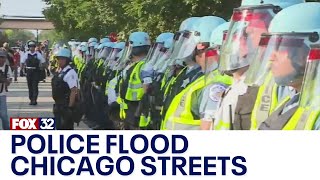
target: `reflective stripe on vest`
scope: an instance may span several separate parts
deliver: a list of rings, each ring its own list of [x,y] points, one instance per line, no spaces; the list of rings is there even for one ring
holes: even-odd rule
[[[275,107],[278,103],[277,85],[276,85],[271,73],[269,73],[265,80],[265,82],[259,88],[259,89],[253,110],[252,109],[251,122],[251,130],[257,130],[261,123],[268,118],[275,108]]]
[[[108,94],[108,90],[110,86],[109,81],[106,81],[105,86],[105,93],[106,97]]]
[[[76,55],[73,59],[74,63],[78,69],[79,59]]]
[[[307,108],[299,107],[296,111],[292,117],[287,123],[283,129],[284,130],[312,130],[315,123],[320,113],[320,109],[316,110],[309,108]]]
[[[169,82],[168,81],[164,87],[165,89],[164,93],[163,98],[164,101],[166,99],[170,89],[174,83],[175,83],[177,78],[183,73],[186,68],[186,67],[182,69],[176,77],[172,77]],[[164,115],[163,111],[163,107],[162,105],[160,115],[164,116],[162,115]],[[167,71],[168,74],[170,71]],[[163,123],[161,126],[162,128]]]
[[[279,128],[279,129],[286,130],[313,130],[315,124],[320,115],[320,108],[316,106],[309,106],[303,107],[299,106],[294,112],[291,112],[292,116],[287,119],[286,123],[281,126],[284,126]],[[283,105],[280,104],[275,112],[276,112],[282,109],[278,109],[280,108],[284,109],[284,104],[288,102],[290,99],[291,98],[287,97],[282,104]],[[278,116],[280,117],[274,117],[278,119],[277,120],[281,121],[282,119],[281,115]]]
[[[165,87],[169,73],[170,73],[170,69],[167,69],[163,76],[162,80],[161,81],[161,89],[162,91],[164,87]]]
[[[141,68],[144,63],[144,61],[141,61],[137,63],[137,64],[134,68],[130,76],[128,87],[125,97],[126,100],[133,101],[140,101],[143,95],[144,95],[144,91],[142,82],[140,76],[140,72]]]
[[[183,73],[186,68],[186,67],[182,69],[177,76],[171,78],[169,82],[165,85],[164,98],[165,100],[167,95],[168,95],[169,91],[172,86],[176,81],[177,78]]]
[[[97,66],[98,68],[102,65],[104,61],[103,61],[101,58],[98,62]]]
[[[218,121],[220,122],[216,125],[215,125],[214,129],[220,130],[225,129],[230,129],[231,125],[230,122]]]
[[[320,110],[316,111],[311,111],[310,115],[306,117],[309,117],[307,121],[306,122],[305,127],[304,125],[304,130],[314,130],[314,127],[317,121],[320,116]]]
[[[181,92],[174,98],[166,114],[162,129],[165,130],[200,130],[200,119],[194,119],[191,111],[192,105],[192,97],[195,92],[202,89],[206,86],[213,83],[219,83],[217,82],[223,83],[229,85],[233,82],[230,76],[221,76],[217,70],[212,72],[214,77],[207,81],[205,80],[205,76],[202,76],[189,85]]]
[[[106,82],[105,91],[105,95],[108,95],[108,90],[109,88],[114,89],[115,89],[118,81],[117,80],[119,79],[115,78],[114,79],[109,82],[109,81]]]

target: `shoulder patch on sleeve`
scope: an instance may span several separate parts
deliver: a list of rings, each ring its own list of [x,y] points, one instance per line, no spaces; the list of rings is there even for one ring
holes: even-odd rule
[[[219,101],[223,93],[226,89],[226,87],[220,84],[215,84],[217,85],[212,85],[214,86],[210,87],[209,96],[212,101],[217,102]]]

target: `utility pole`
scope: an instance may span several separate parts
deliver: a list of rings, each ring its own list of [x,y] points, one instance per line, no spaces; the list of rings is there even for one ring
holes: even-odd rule
[[[38,44],[39,41],[39,30],[37,28],[36,33],[36,40]]]

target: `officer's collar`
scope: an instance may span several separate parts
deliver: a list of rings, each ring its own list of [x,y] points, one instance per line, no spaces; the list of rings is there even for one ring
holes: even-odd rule
[[[33,55],[37,53],[37,51],[34,51],[33,53],[30,51],[27,52],[32,55]]]
[[[62,72],[64,72],[71,68],[71,67],[72,66],[68,65],[62,69]]]
[[[195,64],[187,66],[187,73],[191,72],[193,70],[197,69],[201,69],[201,68],[198,64]]]

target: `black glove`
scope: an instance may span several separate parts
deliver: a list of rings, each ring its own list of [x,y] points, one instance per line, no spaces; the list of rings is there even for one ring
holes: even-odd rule
[[[78,124],[78,127],[81,120],[83,115],[82,108],[80,104],[76,104],[74,108],[71,108],[72,114],[72,116],[73,122]]]
[[[136,116],[134,116],[135,122],[137,122],[139,124],[140,121],[140,117]]]
[[[115,119],[119,120],[118,119],[120,120],[119,114],[120,110],[120,106],[117,102],[113,102],[115,103],[110,104],[108,111],[109,112],[107,112],[110,118],[110,119],[114,120]]]

